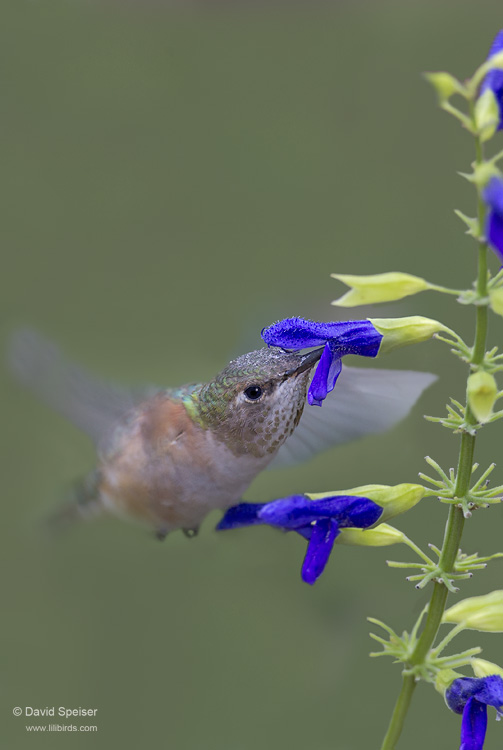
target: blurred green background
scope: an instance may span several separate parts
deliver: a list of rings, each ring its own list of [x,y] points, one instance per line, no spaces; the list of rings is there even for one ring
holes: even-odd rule
[[[4,341],[13,328],[27,323],[57,340],[67,353],[95,372],[124,383],[174,384],[209,378],[234,355],[260,346],[259,329],[277,318],[297,314],[329,320],[338,313],[329,303],[342,289],[328,274],[403,270],[457,288],[474,277],[475,249],[451,209],[474,213],[473,190],[455,174],[473,160],[472,140],[436,106],[434,96],[419,74],[425,70],[447,69],[464,78],[484,59],[494,34],[503,26],[501,2],[341,2],[201,4],[45,2],[6,1],[1,11],[4,259],[0,300]],[[400,684],[399,669],[386,660],[369,661],[368,614],[386,620],[398,630],[409,627],[428,598],[384,565],[387,558],[409,559],[408,552],[339,547],[314,589],[298,577],[305,544],[298,538],[261,527],[218,536],[212,530],[220,514],[209,517],[196,541],[175,534],[159,545],[144,530],[112,520],[83,525],[52,541],[40,524],[74,480],[93,467],[93,449],[86,438],[3,375],[3,521],[0,554],[3,583],[1,679],[3,746],[10,749],[166,747],[181,750],[329,749],[352,750],[379,746]],[[442,345],[433,342],[389,356],[383,366],[433,370],[442,376],[407,421],[388,435],[344,447],[295,469],[262,474],[245,496],[259,502],[290,493],[415,480],[427,453],[448,467],[456,462],[457,439],[421,419],[423,413],[443,414],[447,396],[463,397],[465,372]],[[432,689],[419,686],[400,747],[457,747],[460,722]],[[13,706],[97,707],[98,734],[27,734]],[[426,293],[373,314],[432,315],[471,337],[473,311]],[[501,547],[503,507],[474,515],[463,538],[466,551],[494,552]],[[421,544],[441,542],[446,509],[431,499],[397,523]],[[502,586],[502,566],[497,562],[462,588],[468,596]],[[499,457],[502,435],[498,424],[481,437],[476,453],[485,464]],[[460,637],[460,648],[482,643],[486,659],[501,660],[501,637]],[[502,745],[501,729],[489,722],[488,748]],[[501,321],[491,321],[491,343],[501,341]]]

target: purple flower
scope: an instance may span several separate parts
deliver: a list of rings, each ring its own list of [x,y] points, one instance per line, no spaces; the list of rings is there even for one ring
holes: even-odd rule
[[[266,344],[296,351],[307,348],[325,346],[308,391],[308,404],[321,406],[322,401],[334,387],[341,370],[341,358],[348,354],[372,357],[377,356],[382,338],[369,320],[334,322],[315,322],[296,317],[280,321],[262,330],[262,337]]]
[[[497,674],[480,678],[458,678],[452,682],[445,695],[447,704],[454,712],[463,714],[461,732],[461,741],[460,750],[482,750],[487,726],[487,706],[492,706],[496,708],[498,718],[502,717],[503,699],[503,678]]]
[[[309,541],[302,569],[302,579],[312,586],[323,572],[340,529],[345,527],[368,528],[377,522],[382,513],[382,507],[365,497],[336,495],[313,501],[302,495],[294,495],[263,504],[242,503],[228,509],[216,529],[224,530],[259,524],[267,524],[285,531],[295,531]]]
[[[490,210],[487,218],[486,227],[486,234],[488,242],[503,264],[503,179],[499,177],[492,177],[483,191],[483,198]]]
[[[499,120],[498,129],[503,129],[503,70],[497,69],[493,69],[488,72],[483,81],[481,87],[481,93],[488,89],[492,90],[498,104],[500,116]],[[488,59],[499,52],[503,51],[503,30],[500,30],[496,36],[489,52]]]

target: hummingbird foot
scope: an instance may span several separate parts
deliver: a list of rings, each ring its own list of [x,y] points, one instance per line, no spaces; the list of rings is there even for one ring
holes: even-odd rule
[[[168,530],[166,528],[162,527],[154,531],[156,539],[160,541],[164,541],[168,534]]]
[[[197,536],[199,531],[199,527],[194,527],[196,528],[192,528],[182,529],[182,530],[184,534],[187,538],[193,538]]]

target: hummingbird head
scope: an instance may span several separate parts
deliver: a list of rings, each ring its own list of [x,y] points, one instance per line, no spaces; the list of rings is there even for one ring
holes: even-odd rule
[[[197,396],[199,419],[201,425],[212,430],[217,438],[223,441],[237,455],[248,453],[258,457],[273,456],[297,426],[304,407],[311,370],[321,357],[323,349],[317,349],[307,354],[290,353],[276,347],[270,347],[248,353],[230,362],[213,380],[202,386]]]

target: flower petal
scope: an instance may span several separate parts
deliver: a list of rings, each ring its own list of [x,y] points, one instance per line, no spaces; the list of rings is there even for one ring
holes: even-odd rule
[[[489,59],[494,55],[502,51],[503,51],[503,30],[500,30],[494,39],[489,52],[487,59]]]
[[[326,345],[308,391],[308,404],[321,406],[323,400],[334,387],[341,370],[341,357],[348,354],[376,357],[383,337],[369,320],[333,322],[317,322],[295,317],[282,320],[262,330],[261,336],[267,344],[297,351],[302,349]]]
[[[485,77],[481,87],[481,93],[488,89],[492,90],[497,100],[500,113],[500,119],[498,129],[503,129],[503,71],[498,69],[492,69]],[[503,30],[500,30],[496,36],[491,47],[488,57],[489,60],[494,55],[502,51],[503,51]]]
[[[256,525],[266,523],[258,517],[259,511],[266,505],[262,503],[242,503],[228,509],[217,526],[215,530],[225,530],[237,528],[245,526]]]
[[[477,699],[477,701],[486,705],[490,705],[498,709],[503,706],[503,678],[498,673],[483,677],[476,677],[472,678],[466,677],[455,679],[448,688],[445,695],[447,704],[451,710],[457,713],[462,713],[469,699],[473,697]]]
[[[338,524],[334,520],[328,519],[318,521],[313,525],[311,535],[302,568],[302,579],[308,584],[313,585],[322,573],[327,563],[336,538],[339,532]]]
[[[261,522],[287,529],[295,529],[309,524],[324,514],[309,507],[314,504],[303,495],[293,495],[267,503],[260,509],[260,516]]]
[[[306,320],[302,318],[295,317],[282,320],[262,330],[261,336],[267,344],[297,351],[302,349],[324,345],[326,341],[330,343],[333,352],[339,352],[341,357],[345,354],[355,354],[376,357],[382,337],[368,320],[329,322],[319,322]]]
[[[490,705],[498,709],[503,706],[503,678],[499,675],[494,674],[483,678],[479,678],[480,682],[482,683],[479,690],[474,695],[478,701],[488,705]]]
[[[262,505],[258,514],[261,521],[276,526],[287,529],[298,530],[322,518],[336,520],[340,527],[351,527],[366,528],[374,524],[382,514],[382,507],[365,497],[338,495],[312,501],[303,495],[294,495]]]
[[[460,714],[462,713],[467,702],[474,694],[478,688],[479,682],[479,678],[462,677],[454,680],[446,691],[445,696],[446,702],[449,708],[456,713]]]
[[[323,345],[328,340],[336,336],[338,323],[327,323],[311,321],[296,317],[281,320],[263,329],[261,333],[262,338],[266,344],[270,345],[279,346],[286,349],[298,350]]]
[[[343,496],[344,502],[339,504],[336,515],[334,514],[340,527],[344,528],[348,527],[367,528],[375,524],[383,514],[383,508],[373,501],[365,497],[353,496]],[[340,496],[333,499],[335,500],[341,500]]]
[[[486,224],[486,233],[487,239],[492,248],[498,255],[503,263],[503,180],[498,177],[492,177],[483,191],[482,195],[484,200],[490,208]]]
[[[476,698],[472,697],[467,702],[463,714],[461,732],[461,741],[460,750],[482,750],[484,742],[487,726],[487,708],[485,704],[479,702]]]
[[[347,354],[362,356],[376,357],[383,337],[369,320],[359,320],[357,321],[346,321],[335,324],[339,326],[337,333],[333,338],[329,339],[330,346],[333,352],[343,356]]]
[[[308,390],[308,404],[321,406],[328,393],[332,391],[342,368],[342,363],[340,358],[333,353],[330,346],[327,342]]]
[[[484,189],[482,194],[484,200],[498,215],[503,216],[503,179],[500,177],[493,176],[489,181]]]
[[[492,248],[498,256],[501,262],[503,262],[503,217],[496,213],[495,210],[491,210],[488,216],[486,229],[487,239]]]
[[[303,526],[295,529],[294,531],[304,538],[309,541],[311,538],[314,527],[314,524],[308,524],[310,525]]]

